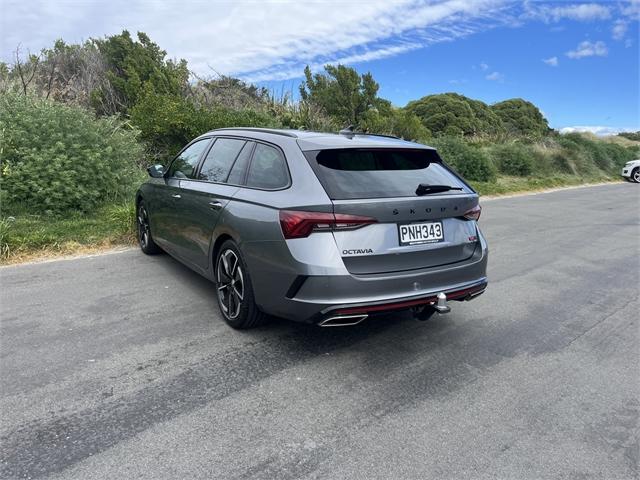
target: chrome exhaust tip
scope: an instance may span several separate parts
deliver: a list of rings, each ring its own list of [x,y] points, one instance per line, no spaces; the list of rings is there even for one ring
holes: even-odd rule
[[[465,301],[470,301],[476,298],[485,292],[486,289],[485,289],[469,294],[465,299]]]
[[[358,324],[365,320],[369,316],[366,314],[359,314],[355,315],[338,315],[330,317],[321,321],[318,325],[321,327],[334,327],[353,326]]]

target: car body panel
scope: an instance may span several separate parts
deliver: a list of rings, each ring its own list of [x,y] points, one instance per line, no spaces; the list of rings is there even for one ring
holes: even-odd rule
[[[180,255],[190,262],[196,264],[199,269],[205,270],[209,268],[209,254],[214,231],[221,214],[235,193],[240,189],[236,186],[210,183],[202,181],[190,180],[180,180],[180,189],[181,199],[175,202],[176,216],[176,223],[178,231],[178,241],[176,246]]]
[[[621,172],[621,176],[630,179],[632,176],[634,172],[639,171],[636,169],[640,169],[640,159],[636,159],[638,160],[633,160],[626,163],[622,168]]]

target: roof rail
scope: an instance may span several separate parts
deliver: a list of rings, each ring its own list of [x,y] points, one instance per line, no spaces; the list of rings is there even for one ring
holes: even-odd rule
[[[272,129],[267,128],[247,127],[226,127],[224,128],[219,128],[211,131],[211,132],[232,130],[243,131],[247,131],[261,133],[267,133],[279,135],[294,138],[299,138],[295,133],[282,130]]]

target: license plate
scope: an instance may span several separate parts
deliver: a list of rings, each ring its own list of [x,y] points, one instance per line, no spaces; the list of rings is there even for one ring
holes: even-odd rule
[[[442,224],[442,222],[429,222],[427,223],[417,223],[398,225],[399,233],[399,239],[400,245],[412,245],[428,243],[432,243],[444,241],[444,234]]]

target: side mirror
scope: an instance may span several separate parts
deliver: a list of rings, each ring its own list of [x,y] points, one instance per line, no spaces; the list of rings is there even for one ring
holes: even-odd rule
[[[159,164],[156,164],[151,166],[147,168],[147,171],[150,177],[155,178],[163,178],[164,176],[165,171],[164,170],[164,166]]]

